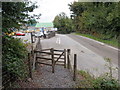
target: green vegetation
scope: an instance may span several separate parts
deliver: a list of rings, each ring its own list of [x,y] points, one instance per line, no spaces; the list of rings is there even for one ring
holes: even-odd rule
[[[68,18],[64,12],[62,12],[62,13],[56,16],[53,22],[55,28],[58,28],[58,33],[64,34],[68,34],[74,31],[73,30],[72,20]]]
[[[28,13],[32,12],[34,9],[38,7],[38,6],[35,5],[35,3],[29,2],[2,2],[2,29],[3,33],[8,33],[12,32],[16,29],[18,29],[18,30],[24,26],[26,26],[30,24],[36,23],[36,19],[34,18],[38,18],[41,14],[37,15],[29,15]]]
[[[86,34],[76,33],[74,34],[84,36],[98,41],[99,41],[110,45],[118,48],[119,47],[118,44],[119,46],[118,41],[117,39],[105,40],[99,38],[89,34]]]
[[[69,4],[70,8],[70,12],[71,11],[73,12],[71,16],[73,18],[73,22],[75,31],[79,32],[83,34],[89,34],[104,40],[118,39],[120,35],[120,29],[119,31],[120,25],[120,12],[117,10],[120,10],[120,2],[103,2],[105,3],[101,2],[85,2],[87,3],[79,2],[75,2],[71,4]]]
[[[3,48],[2,46],[3,50],[2,52],[3,58],[2,56],[3,62],[2,61],[3,65],[3,72],[6,71],[12,74],[13,75],[15,76],[13,77],[19,77],[23,78],[27,76],[26,71],[27,65],[26,67],[25,61],[27,58],[27,50],[25,46],[25,44],[23,44],[21,40],[9,37],[10,36],[5,36],[7,37],[3,37]]]
[[[83,80],[79,81],[79,86],[78,84],[77,88],[91,88],[103,90],[118,90],[120,87],[119,82],[116,80],[112,78],[112,79],[107,75],[103,75],[99,77],[95,78],[90,75],[89,73],[82,70],[81,69],[78,73],[78,77],[80,74],[83,78]]]
[[[79,78],[79,75],[82,76],[82,80],[80,80],[78,85],[77,88],[93,88],[93,80],[95,80],[94,77],[91,76],[88,72],[85,72],[86,71],[80,70],[80,71],[77,71],[77,73]],[[80,79],[78,78],[78,79]]]
[[[80,74],[83,78],[84,83],[80,81],[79,83],[81,83],[76,87],[78,88],[82,88],[80,87],[85,88],[91,88],[103,90],[118,90],[120,87],[119,81],[114,78],[113,79],[112,73],[113,75],[112,71],[116,69],[112,67],[111,60],[110,58],[105,58],[105,59],[107,63],[106,65],[109,70],[109,72],[104,74],[105,75],[98,76],[100,77],[95,78],[89,74],[89,73],[82,70],[78,71],[78,77]]]
[[[17,79],[23,79],[27,77],[28,75],[27,59],[27,52],[28,54],[26,47],[28,46],[27,42],[25,45],[20,39],[15,38],[11,36],[7,36],[6,33],[8,33],[12,32],[16,29],[18,29],[18,30],[24,26],[31,24],[36,22],[33,16],[31,16],[27,13],[34,11],[33,10],[38,7],[34,4],[36,3],[28,2],[2,2],[2,70],[3,76],[2,81],[3,79],[3,84],[4,88],[9,87],[13,81],[14,82]],[[38,17],[37,15],[36,17]]]
[[[65,14],[66,13],[62,13],[56,16],[53,22],[54,23],[54,27],[58,28],[58,33],[62,33],[62,34],[66,33],[77,32],[77,34],[80,33],[80,35],[83,35],[99,41],[109,44],[113,46],[118,47],[118,45],[120,42],[118,42],[120,37],[120,11],[119,13],[120,7],[120,2],[74,2],[70,4],[69,5],[70,11],[72,12],[71,17],[72,18],[68,18]]]
[[[104,2],[106,3],[100,2],[85,2],[87,3],[79,2],[75,2],[70,4],[69,3],[70,8],[71,9],[69,10],[73,12],[71,16],[73,21],[74,29],[77,32],[81,34],[79,35],[82,35],[99,41],[109,44],[113,46],[118,47],[118,43],[120,43],[120,42],[118,42],[120,35],[120,29],[119,31],[120,25],[120,12],[118,11],[120,8],[120,2]]]

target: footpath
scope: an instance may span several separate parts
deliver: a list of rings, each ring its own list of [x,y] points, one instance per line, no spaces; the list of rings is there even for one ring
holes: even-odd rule
[[[35,72],[33,78],[34,76],[33,81],[38,83],[42,86],[39,88],[74,88],[75,86],[75,82],[73,80],[72,75],[69,70],[64,68],[65,67],[60,66],[56,66],[55,69],[55,73],[52,73],[51,71],[51,67],[50,66],[40,65],[39,64],[39,69]]]
[[[31,80],[30,78],[25,82],[19,82],[19,87],[24,88],[75,88],[76,86],[76,81],[73,81],[73,74],[69,69],[65,68],[63,67],[65,66],[61,66],[55,65],[55,71],[56,72],[52,73],[52,67],[50,66],[45,65],[41,64],[38,64],[37,69],[38,70],[33,70],[32,75],[33,78]],[[45,45],[41,44],[37,46],[37,50],[39,50],[43,48],[48,48],[43,46]],[[33,45],[33,46],[34,47],[36,44]]]
[[[66,68],[63,67],[65,66],[61,66],[55,65],[55,71],[56,72],[52,73],[52,67],[50,66],[45,65],[41,64],[39,64],[36,71],[33,73],[33,82],[41,84],[40,85],[39,84],[40,88],[75,88],[76,83],[75,82],[74,80],[73,82],[73,76],[72,72],[71,72]],[[46,46],[41,43],[39,43],[41,44],[36,47],[39,49],[47,48]]]

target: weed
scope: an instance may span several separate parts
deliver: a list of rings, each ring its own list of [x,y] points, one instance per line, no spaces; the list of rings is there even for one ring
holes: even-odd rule
[[[108,64],[106,65],[109,69],[109,72],[106,74],[100,76],[96,78],[92,77],[89,73],[82,70],[78,71],[78,74],[84,77],[85,81],[84,79],[84,84],[83,82],[79,82],[81,83],[80,86],[77,87],[79,88],[83,87],[87,85],[89,87],[90,86],[95,89],[106,90],[119,90],[120,86],[118,80],[114,79],[112,74],[114,74],[111,72],[115,69],[112,67],[111,59],[109,58],[105,58],[105,59]]]

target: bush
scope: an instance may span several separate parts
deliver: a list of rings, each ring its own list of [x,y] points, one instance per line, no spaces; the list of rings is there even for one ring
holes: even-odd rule
[[[26,77],[27,75],[26,67],[27,67],[25,63],[26,58],[27,54],[27,50],[25,46],[20,39],[18,39],[11,37],[7,36],[3,36],[2,43],[2,49],[3,47],[2,54],[2,60],[3,72],[9,72],[11,75],[11,77],[22,78]]]
[[[88,72],[81,70],[80,69],[79,74],[84,77],[85,81],[84,79],[84,83],[80,82],[80,86],[78,86],[78,88],[85,87],[83,86],[88,86],[85,88],[89,88],[89,86],[94,89],[103,90],[119,90],[120,86],[118,80],[115,79],[108,76],[108,74],[103,75],[99,77],[95,78],[88,73]]]
[[[107,90],[107,89],[111,90],[115,90],[120,88],[119,84],[117,80],[104,77],[100,77],[96,79],[95,78],[93,85],[94,88],[97,89]]]

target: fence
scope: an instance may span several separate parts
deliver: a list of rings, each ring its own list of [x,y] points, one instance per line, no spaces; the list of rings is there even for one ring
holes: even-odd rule
[[[47,51],[48,51],[48,50],[49,49],[44,50],[41,50],[41,48],[40,37],[35,37],[33,33],[31,33],[31,50],[30,50],[26,59],[27,59],[27,62],[26,63],[28,67],[26,67],[28,71],[28,75],[31,79],[32,77],[32,69],[36,69],[37,68],[37,64],[47,64],[45,63],[40,62],[39,63],[38,58],[50,61],[52,63],[48,65],[52,66],[52,71],[54,74],[55,65],[60,65],[64,66],[65,69],[67,67],[69,69],[71,68],[70,59],[70,49],[58,50],[52,48],[50,49],[49,50],[49,52],[44,52]],[[14,82],[17,78],[9,72],[3,72],[2,75],[3,81],[2,79],[2,83],[3,85],[1,86],[5,86],[2,88],[6,88],[7,86],[11,86],[11,83]],[[76,57],[77,57],[75,53],[74,58],[74,62],[73,75],[73,79],[75,82],[76,78],[76,70],[77,68],[76,63],[77,63],[76,59],[77,61]],[[49,58],[39,57],[38,54],[39,56],[41,52],[42,53],[52,56]],[[54,32],[50,34],[50,36],[48,35],[49,38],[55,36],[55,32]],[[60,61],[60,59],[62,60],[64,61]],[[5,71],[4,68],[3,71]]]
[[[39,48],[40,49],[41,49],[40,45],[41,47],[40,40],[41,37],[35,37],[35,36],[31,31],[31,42],[32,46],[31,44],[31,49],[29,53],[28,54],[28,61],[29,73],[29,77],[32,78],[32,70],[36,69],[35,68],[35,56],[36,58],[35,54],[36,55],[34,51]]]
[[[32,70],[35,70],[37,68],[37,64],[41,62],[37,62],[37,58],[41,58],[37,56],[40,56],[40,53],[38,53],[39,52],[41,51],[41,42],[40,42],[40,39],[41,37],[40,36],[39,37],[36,37],[33,33],[31,33],[31,43],[32,45],[31,45],[31,51],[28,53],[28,67],[29,67],[29,77],[32,78]],[[55,32],[51,32],[50,34],[48,34],[48,36],[46,37],[50,38],[55,36]],[[54,62],[52,58],[52,67],[53,67],[52,72],[54,72]],[[54,58],[53,53],[51,57]],[[54,51],[52,51],[52,49],[51,49],[51,52],[53,52],[54,53]],[[47,58],[44,58],[44,59],[47,59]],[[37,52],[37,53],[36,52]]]
[[[73,71],[73,80],[76,81],[77,73],[77,54],[74,54],[73,58],[74,57],[73,61],[74,59],[73,67],[70,62],[71,60],[70,61],[71,57],[71,50],[69,49],[67,49],[67,68],[71,70],[72,73]]]
[[[40,46],[41,46],[40,41],[40,36],[38,39],[37,45],[36,43],[36,48],[31,50],[34,50],[32,52],[34,53],[31,53],[32,57],[33,57],[33,61],[28,64],[31,66],[28,66],[34,69],[37,69],[38,65],[38,64],[42,64],[52,66],[52,73],[54,73],[54,72],[55,65],[60,65],[64,66],[65,69],[67,65],[67,68],[72,70],[73,74],[73,80],[75,81],[76,80],[77,66],[77,56],[78,55],[74,54],[74,63],[72,68],[70,61],[72,60],[70,60],[71,58],[71,50],[69,49],[65,50],[67,49],[61,50],[57,50],[52,48],[50,49],[46,49],[42,50],[39,46],[39,50],[37,50],[39,45]],[[41,54],[51,55],[50,56],[50,58],[46,57],[42,57]],[[38,59],[46,61],[49,61],[49,63],[44,63],[40,61],[38,61]],[[31,75],[28,75],[31,77],[32,79],[32,74],[31,71],[33,69],[28,69],[30,70],[30,73]],[[52,36],[51,37],[55,35],[55,33],[54,33],[50,35]],[[63,59],[65,61],[60,61],[59,59]],[[62,52],[58,54],[58,53],[55,52]],[[56,62],[61,62],[59,63],[58,63]],[[63,58],[61,57],[64,56]],[[63,64],[59,64],[61,63],[62,63]],[[59,57],[56,57],[57,56]],[[31,63],[33,64],[30,64]]]
[[[52,66],[52,72],[54,73],[54,67],[55,67],[55,65],[61,65],[64,66],[66,68],[66,49],[63,50],[56,50],[52,48],[51,49],[44,49],[44,50],[40,50],[39,52],[38,50],[34,51],[37,54],[38,53],[44,54],[48,56],[49,55],[50,57],[43,57],[42,55],[39,56],[36,56],[36,61],[35,61],[35,64],[44,64],[44,65],[49,65],[49,66]],[[46,63],[47,61],[50,61],[48,63]],[[61,58],[63,61],[60,61]],[[56,53],[56,52],[60,52],[60,53]],[[41,59],[38,61],[38,59]],[[62,56],[63,56],[63,59]],[[43,61],[46,61],[46,62]],[[47,51],[47,52],[46,51]],[[44,62],[44,63],[43,62]],[[58,63],[59,62],[59,63]],[[36,67],[37,67],[37,66]]]
[[[73,67],[71,67],[70,60],[71,58],[70,49],[58,50],[52,48],[50,49],[46,49],[38,51],[37,50],[33,52],[36,53],[44,54],[44,56],[49,55],[51,56],[49,57],[42,57],[42,55],[40,56],[36,56],[35,66],[36,70],[38,68],[36,68],[38,64],[42,64],[52,66],[52,73],[56,72],[54,71],[55,67],[55,65],[60,65],[64,66],[65,69],[67,65],[67,69],[71,69],[73,73],[73,80],[76,81],[77,66],[77,56],[78,55],[74,54],[74,62]],[[45,62],[44,64],[43,61],[51,61],[48,63]],[[58,60],[60,59],[64,60],[62,61]],[[55,52],[62,52],[58,54],[58,53]],[[40,61],[37,60],[40,59]],[[59,57],[56,57],[57,56]]]
[[[28,59],[29,73],[29,77],[32,78],[32,69],[34,70],[38,68],[38,64],[42,64],[52,66],[52,73],[56,72],[54,71],[55,69],[55,65],[60,65],[64,66],[65,69],[67,65],[67,69],[70,69],[73,73],[73,78],[74,82],[76,80],[77,66],[77,56],[75,53],[73,57],[74,57],[74,62],[72,67],[70,61],[71,57],[71,50],[69,49],[65,50],[67,49],[61,50],[57,50],[53,48],[47,49],[43,49],[42,51],[41,47],[40,38],[42,37],[38,37],[38,39],[33,38],[34,36],[31,32],[31,43],[35,43],[36,40],[36,44],[35,47],[31,47],[33,48],[31,52],[31,53],[28,54],[29,60]],[[48,35],[49,38],[55,36],[55,32],[52,33]],[[44,57],[41,55],[44,54],[44,56],[48,55],[49,56],[51,57]],[[43,63],[42,61],[49,61],[49,63],[45,63],[47,62]],[[61,53],[56,53],[56,52],[60,52]],[[60,61],[61,58],[63,61]]]

